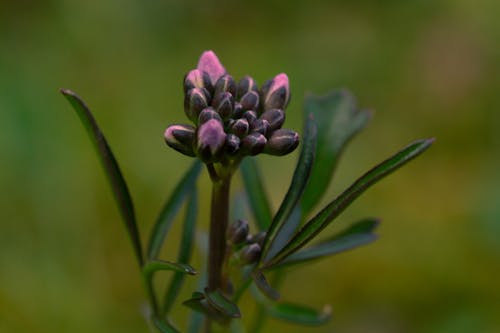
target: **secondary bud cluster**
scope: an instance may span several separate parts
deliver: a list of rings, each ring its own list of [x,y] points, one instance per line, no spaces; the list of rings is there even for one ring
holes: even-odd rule
[[[225,158],[229,159],[262,153],[273,155],[284,155],[290,153],[299,145],[299,135],[291,130],[281,128],[285,120],[285,109],[290,99],[289,83],[287,75],[282,73],[264,83],[260,89],[253,78],[245,76],[238,83],[226,71],[213,51],[206,51],[201,56],[197,68],[192,70],[184,78],[184,91],[185,95],[184,106],[185,113],[194,125],[176,124],[172,125],[165,130],[165,142],[171,147],[188,156],[197,156],[205,162],[218,162]]]
[[[233,249],[237,249],[237,251],[234,255],[236,260],[239,264],[245,265],[254,263],[259,260],[263,243],[265,236],[265,232],[260,232],[254,235],[249,234],[249,225],[247,221],[243,220],[237,220],[229,226],[228,230],[227,239],[230,245],[232,245]]]

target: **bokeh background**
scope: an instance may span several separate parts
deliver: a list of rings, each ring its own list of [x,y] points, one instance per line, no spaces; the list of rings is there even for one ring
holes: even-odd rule
[[[328,234],[356,219],[367,216],[383,217],[377,242],[367,247],[289,271],[282,291],[286,299],[319,307],[332,303],[333,321],[323,328],[299,328],[271,319],[265,332],[500,332],[500,184],[499,169],[500,83],[500,2],[495,0],[335,1],[208,1],[59,0],[37,1],[0,1],[0,332],[147,332],[141,312],[144,296],[129,244],[99,164],[79,120],[56,89],[63,87],[77,91],[90,104],[122,167],[134,197],[142,235],[145,239],[158,211],[190,160],[165,147],[161,133],[169,123],[183,121],[181,80],[186,71],[194,67],[202,50],[214,49],[235,78],[251,73],[260,83],[281,71],[289,74],[293,97],[288,112],[288,128],[302,129],[301,105],[306,91],[323,94],[334,88],[348,88],[356,94],[360,106],[377,110],[371,125],[349,145],[327,197],[331,198],[366,169],[416,138],[436,136],[437,142],[425,155],[375,186],[344,213]],[[286,158],[260,158],[269,192],[276,207],[285,192],[297,154]],[[173,229],[163,257],[174,260],[179,225]],[[202,210],[208,209],[209,179],[201,176]],[[176,320],[182,322],[187,311],[179,306]],[[200,230],[206,230],[206,215],[201,215]],[[247,320],[251,319],[252,308],[247,307]],[[199,267],[200,254],[192,262]],[[242,187],[237,180],[234,193]]]

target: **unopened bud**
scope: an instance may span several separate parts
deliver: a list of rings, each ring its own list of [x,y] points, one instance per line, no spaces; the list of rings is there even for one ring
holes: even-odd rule
[[[240,138],[241,138],[248,134],[249,130],[249,124],[247,120],[242,118],[235,120],[230,126],[229,130],[234,134]]]
[[[211,119],[199,126],[198,130],[197,143],[197,152],[201,159],[207,162],[216,160],[220,155],[222,153],[226,137],[222,124],[219,120],[215,119]]]
[[[261,248],[259,244],[255,243],[253,243],[243,248],[240,252],[240,258],[243,264],[250,264],[254,263],[259,260],[261,253]]]
[[[279,109],[272,109],[265,111],[260,117],[260,119],[266,120],[268,121],[270,126],[270,130],[273,131],[278,129],[282,126],[285,121],[285,113],[283,110]]]
[[[241,118],[243,114],[245,111],[239,102],[235,102],[234,106],[233,113],[232,117],[235,119]]]
[[[272,155],[280,156],[285,155],[291,152],[296,149],[299,143],[299,136],[297,132],[287,129],[277,129],[271,136],[268,141],[264,149],[264,153]]]
[[[218,79],[215,85],[214,90],[214,95],[216,95],[220,93],[227,92],[231,93],[234,96],[236,93],[236,84],[234,80],[231,75],[224,75]]]
[[[185,97],[184,105],[184,109],[186,114],[188,118],[194,122],[198,119],[199,114],[202,110],[208,106],[209,95],[208,91],[204,88],[194,88],[189,90]]]
[[[259,105],[259,97],[258,93],[254,91],[250,91],[241,97],[240,102],[243,108],[243,109],[248,110],[257,110],[257,109]]]
[[[198,63],[197,68],[202,71],[207,73],[210,78],[212,85],[215,85],[218,79],[226,73],[225,67],[223,67],[215,53],[212,51],[205,51],[201,56]]]
[[[174,124],[167,128],[164,134],[165,141],[167,145],[176,150],[188,156],[195,156],[193,149],[193,145],[195,134],[195,129],[192,125]]]
[[[208,120],[215,119],[219,121],[220,122],[222,122],[222,119],[218,113],[211,107],[207,107],[200,112],[198,119],[198,124],[200,125],[207,122]]]
[[[285,109],[289,101],[290,97],[289,81],[287,75],[282,73],[273,78],[269,87],[264,87],[262,92],[263,96],[263,105],[264,111],[275,108],[278,109]]]
[[[252,243],[256,243],[260,245],[262,247],[266,236],[266,232],[262,231],[258,233],[253,235],[249,238],[249,242]]]
[[[252,77],[248,76],[245,76],[239,81],[237,89],[237,98],[241,99],[245,94],[251,91],[257,91],[257,85],[255,81]]]
[[[225,146],[225,151],[230,155],[234,155],[238,153],[240,146],[240,140],[236,135],[232,134],[228,134],[226,137]]]
[[[270,127],[269,122],[266,120],[260,119],[256,119],[252,124],[251,130],[254,132],[256,132],[260,133],[265,136],[271,131],[269,131]]]
[[[211,90],[212,85],[208,73],[206,73],[198,69],[194,69],[187,73],[184,80],[184,92],[186,93],[190,90],[194,88],[205,88],[209,90]]]
[[[217,95],[213,102],[213,106],[217,109],[216,110],[223,119],[227,119],[228,118],[232,115],[233,111],[234,102],[232,94],[228,92],[224,92]]]
[[[249,155],[253,156],[258,154],[263,151],[263,150],[266,145],[267,140],[263,134],[255,132],[246,136],[242,141],[241,146],[244,152]]]
[[[246,119],[250,125],[251,127],[253,123],[257,118],[257,113],[254,111],[250,110],[243,113],[242,118]]]
[[[231,243],[236,245],[245,242],[248,234],[249,232],[249,225],[247,221],[238,219],[238,220],[231,224],[228,229],[228,239]]]

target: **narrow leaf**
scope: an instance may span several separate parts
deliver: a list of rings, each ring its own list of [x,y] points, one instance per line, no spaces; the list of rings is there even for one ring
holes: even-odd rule
[[[153,317],[153,322],[156,328],[162,333],[181,333],[178,330],[165,320],[157,317]]]
[[[301,228],[276,257],[267,266],[269,267],[280,262],[287,257],[301,248],[327,226],[357,198],[367,189],[385,176],[391,173],[423,152],[433,143],[434,139],[419,140],[409,145],[402,150],[373,168],[361,177],[354,183]]]
[[[258,288],[264,295],[272,300],[279,300],[280,296],[279,292],[272,288],[267,281],[265,277],[261,271],[255,271],[253,272],[252,273],[252,279],[254,280],[255,284]]]
[[[240,165],[241,174],[252,212],[256,223],[260,231],[267,230],[271,223],[272,217],[270,202],[269,202],[258,165],[254,158],[249,157],[244,159]]]
[[[379,224],[379,220],[370,218],[357,222],[342,232],[329,239],[311,247],[302,249],[292,254],[275,266],[268,267],[268,269],[274,269],[318,259],[346,251],[369,243],[376,240],[377,236],[373,233],[375,229]]]
[[[328,187],[342,152],[346,145],[359,131],[365,127],[371,117],[371,112],[367,110],[358,110],[354,97],[347,90],[338,90],[321,97],[311,95],[306,97],[304,105],[304,110],[306,115],[313,114],[318,127],[316,154],[316,160],[322,162],[313,164],[310,180],[304,193],[301,201],[302,215],[307,216],[320,200]]]
[[[192,298],[187,300],[182,303],[186,306],[192,310],[197,312],[203,314],[211,319],[223,324],[227,323],[230,317],[225,316],[220,312],[218,311],[208,303],[206,298],[203,293],[196,292],[192,294]]]
[[[236,304],[232,302],[227,298],[218,290],[210,291],[207,289],[205,289],[205,294],[210,305],[214,306],[213,307],[224,315],[233,318],[240,318],[241,314],[239,309]]]
[[[146,263],[143,268],[143,272],[146,276],[151,277],[154,273],[158,271],[165,270],[179,272],[185,274],[196,275],[197,273],[194,268],[187,264],[182,264],[159,260],[154,260]]]
[[[116,160],[106,140],[89,108],[77,94],[70,90],[64,89],[60,89],[60,91],[70,103],[78,115],[88,134],[97,152],[99,158],[111,187],[120,212],[133,246],[139,265],[142,266],[144,261],[141,242],[136,220],[133,204],[127,185]]]
[[[187,203],[179,251],[177,259],[178,262],[189,262],[192,254],[195,226],[198,209],[198,197],[195,185],[191,192],[188,203]],[[164,314],[168,313],[179,293],[184,281],[185,276],[186,275],[180,272],[176,272],[173,276],[166,290],[164,305],[162,310]]]
[[[151,259],[156,259],[163,245],[164,241],[173,221],[186,197],[191,193],[201,169],[201,162],[197,159],[185,174],[172,193],[162,210],[152,230],[149,241],[148,248],[148,257]]]
[[[271,306],[267,307],[267,309],[270,315],[276,318],[297,324],[309,326],[317,326],[322,325],[328,322],[331,318],[331,310],[330,306],[326,306],[320,311],[305,306],[289,303],[278,303]]]
[[[305,132],[301,152],[290,186],[280,207],[273,219],[273,221],[267,232],[263,247],[262,257],[266,261],[271,259],[267,254],[279,231],[287,221],[300,198],[306,186],[314,160],[316,145],[316,125],[311,115],[308,119],[305,125]],[[281,249],[284,244],[276,244],[276,246]]]

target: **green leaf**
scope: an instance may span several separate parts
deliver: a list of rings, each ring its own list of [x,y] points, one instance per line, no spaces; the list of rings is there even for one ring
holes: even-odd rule
[[[202,293],[198,292],[194,292],[191,299],[185,300],[182,304],[197,312],[203,314],[208,317],[222,324],[229,322],[229,317],[225,316],[220,312],[218,311],[207,302],[206,296]]]
[[[265,277],[261,271],[256,271],[252,272],[252,278],[258,288],[264,295],[270,299],[275,301],[280,299],[280,295],[279,292],[272,288],[267,281]]]
[[[149,241],[148,248],[148,257],[151,259],[156,259],[163,245],[164,241],[173,221],[186,197],[191,193],[201,169],[202,163],[198,160],[196,160],[184,175],[180,182],[179,182],[164,206],[152,230]]]
[[[133,246],[139,265],[142,266],[144,261],[141,242],[136,220],[133,204],[127,185],[116,160],[106,140],[89,108],[77,94],[70,90],[64,89],[60,89],[60,91],[70,103],[78,115],[88,134],[97,152],[99,158],[111,187],[120,212]]]
[[[375,229],[379,224],[379,220],[370,218],[359,221],[342,232],[316,245],[302,249],[292,254],[278,264],[267,269],[274,269],[318,259],[345,251],[350,250],[359,246],[364,245],[376,240],[377,236],[373,233]]]
[[[267,230],[272,220],[272,214],[269,201],[266,192],[258,165],[254,158],[246,157],[240,165],[240,169],[243,181],[250,205],[256,223],[260,231]]]
[[[148,262],[144,265],[143,270],[143,274],[148,277],[152,277],[155,272],[163,270],[173,271],[185,274],[193,275],[197,274],[196,270],[188,264],[182,264],[159,260],[156,259]]]
[[[305,98],[304,109],[306,115],[312,113],[317,124],[318,129],[316,153],[316,161],[322,161],[319,163],[314,163],[310,179],[301,201],[302,215],[307,216],[320,200],[328,187],[342,152],[346,145],[359,131],[365,127],[371,117],[371,112],[367,110],[358,110],[354,97],[347,90],[338,90],[321,97],[310,95]]]
[[[239,309],[236,304],[232,302],[227,298],[218,290],[211,291],[205,288],[205,294],[210,305],[212,305],[216,310],[220,312],[224,315],[228,317],[235,318],[240,318],[241,314]]]
[[[152,319],[155,326],[161,333],[181,333],[178,330],[165,320],[157,317],[153,317],[153,319]]]
[[[315,326],[322,325],[328,322],[331,318],[331,310],[330,306],[326,306],[320,311],[305,306],[289,303],[282,302],[269,306],[268,305],[267,309],[270,315],[276,318],[297,324],[309,326]]]
[[[316,141],[316,125],[312,117],[309,117],[305,125],[305,132],[303,140],[302,148],[292,180],[292,181],[283,201],[274,217],[273,221],[267,232],[263,247],[262,257],[265,262],[271,259],[268,255],[269,250],[277,235],[292,213],[302,194],[306,186],[315,157]],[[284,244],[276,244],[275,246],[280,250]]]
[[[301,228],[282,250],[266,266],[270,267],[280,262],[293,253],[301,248],[327,226],[357,198],[367,189],[385,176],[391,173],[423,152],[433,143],[434,139],[425,139],[414,142],[402,150],[373,168],[361,177],[354,183]]]
[[[178,257],[177,262],[189,262],[191,258],[195,231],[195,227],[198,209],[198,197],[196,187],[194,186],[189,197],[189,200],[186,209]],[[164,315],[169,312],[183,285],[185,274],[177,271],[173,276],[166,290],[164,305],[162,310]]]

